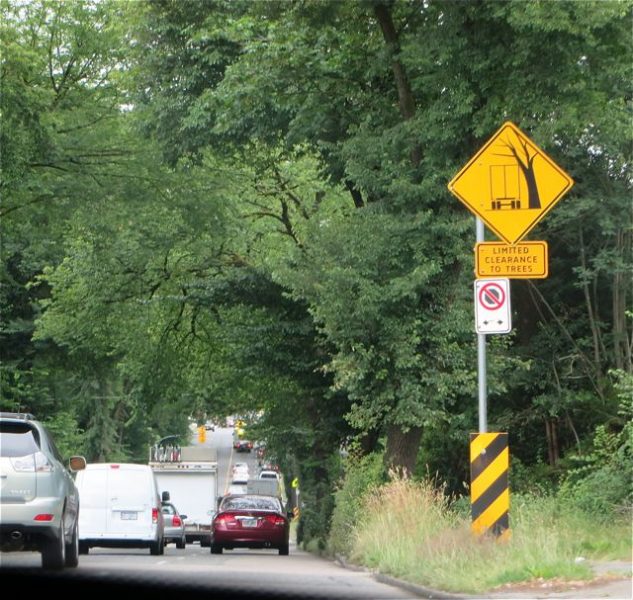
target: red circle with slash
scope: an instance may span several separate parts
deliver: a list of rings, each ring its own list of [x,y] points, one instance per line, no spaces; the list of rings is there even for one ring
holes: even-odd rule
[[[479,290],[479,302],[485,309],[493,311],[494,310],[498,310],[503,307],[506,299],[506,295],[504,289],[498,284],[494,282],[488,282]]]

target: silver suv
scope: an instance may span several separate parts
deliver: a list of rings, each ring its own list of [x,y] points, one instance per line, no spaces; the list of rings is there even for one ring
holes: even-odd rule
[[[79,496],[70,472],[66,467],[48,431],[29,414],[15,413],[0,413],[0,547],[2,551],[40,551],[44,568],[58,569],[78,566],[78,530]],[[74,471],[84,469],[87,463],[81,455],[70,458],[70,469]]]

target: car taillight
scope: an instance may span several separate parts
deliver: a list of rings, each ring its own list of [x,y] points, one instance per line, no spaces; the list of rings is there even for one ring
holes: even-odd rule
[[[234,526],[238,524],[234,516],[225,514],[226,515],[219,515],[215,520],[215,524],[225,526]]]
[[[265,518],[266,522],[275,526],[284,526],[286,522],[284,518],[280,516],[276,515],[267,515]]]
[[[152,523],[154,524],[158,523],[158,509],[156,508],[152,508]]]
[[[27,456],[9,458],[15,471],[20,472],[50,472],[54,469],[52,465],[44,454],[40,452],[35,453]]]
[[[39,514],[35,516],[33,520],[36,521],[51,521],[55,518],[53,514],[42,513],[44,514]]]
[[[182,525],[182,521],[180,517],[176,515],[172,517],[172,526],[176,527],[180,527]]]

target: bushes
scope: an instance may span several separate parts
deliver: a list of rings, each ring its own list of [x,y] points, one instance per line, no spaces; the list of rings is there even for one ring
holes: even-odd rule
[[[611,519],[614,513],[630,515],[633,500],[633,408],[630,395],[633,390],[633,376],[620,372],[615,372],[619,378],[617,387],[620,399],[619,422],[611,424],[611,430],[605,425],[601,425],[596,428],[592,443],[592,450],[587,455],[570,457],[575,465],[564,477],[560,491],[560,497],[572,507],[586,512],[598,519],[607,520]]]
[[[592,575],[586,564],[576,564],[575,557],[622,557],[630,553],[629,524],[623,520],[597,526],[591,515],[567,509],[555,496],[511,495],[511,538],[503,543],[492,537],[476,537],[471,533],[469,516],[458,514],[449,504],[447,498],[428,481],[395,480],[365,495],[362,512],[352,536],[351,558],[362,564],[407,580],[442,589],[469,592],[482,592],[506,583],[526,581],[537,578],[587,578]]]
[[[353,546],[355,529],[362,510],[367,493],[376,488],[383,480],[383,459],[382,454],[374,453],[358,459],[349,458],[347,463],[344,478],[335,494],[335,507],[332,517],[328,545],[329,553],[348,556]]]

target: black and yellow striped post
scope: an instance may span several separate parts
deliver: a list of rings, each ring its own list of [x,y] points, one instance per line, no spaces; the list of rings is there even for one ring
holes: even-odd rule
[[[509,533],[509,497],[508,476],[509,460],[508,433],[471,433],[470,439],[471,499],[472,521],[472,528],[473,532],[480,535],[490,531],[494,535],[506,537]]]

